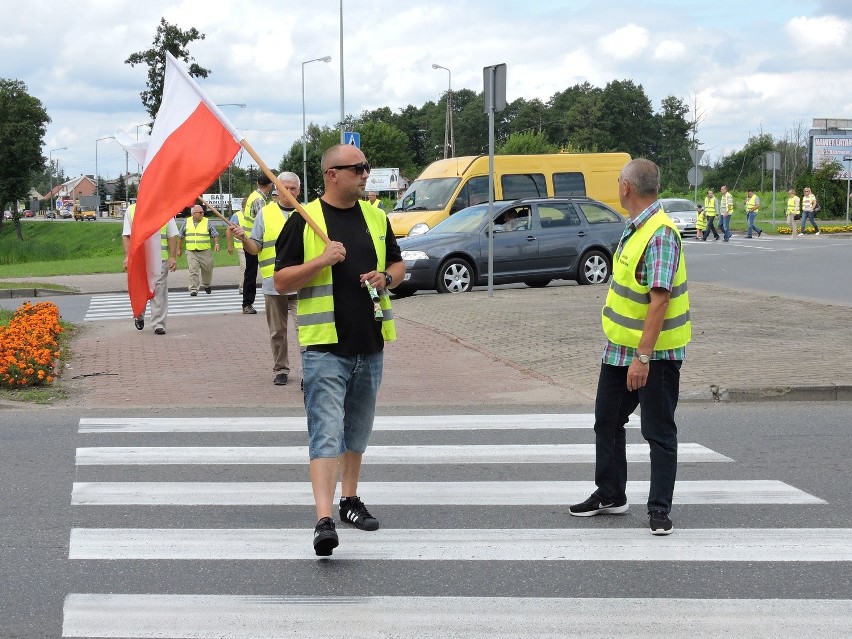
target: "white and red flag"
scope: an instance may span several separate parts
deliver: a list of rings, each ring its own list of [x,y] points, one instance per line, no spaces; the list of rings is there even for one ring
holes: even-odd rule
[[[160,272],[161,264],[159,242],[146,242],[182,209],[193,204],[198,196],[226,169],[240,148],[241,135],[172,55],[166,52],[166,66],[161,105],[152,128],[139,187],[128,258],[128,289],[134,317],[144,313],[147,301],[153,297],[155,281]]]

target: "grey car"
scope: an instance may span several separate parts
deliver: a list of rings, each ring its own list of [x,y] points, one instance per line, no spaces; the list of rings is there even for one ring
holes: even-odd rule
[[[605,284],[611,275],[612,257],[624,229],[624,217],[602,203],[586,197],[536,198],[495,202],[493,239],[494,281],[498,284],[522,282],[531,287],[543,287],[555,279],[570,279],[582,284]],[[425,234],[398,240],[407,271],[404,280],[392,292],[400,298],[420,290],[436,290],[441,293],[457,293],[469,291],[473,286],[487,284],[489,231],[488,204],[484,203],[458,211]]]
[[[663,209],[675,225],[681,234],[695,234],[696,230],[697,207],[693,202],[687,199],[675,198],[664,198],[659,200]]]

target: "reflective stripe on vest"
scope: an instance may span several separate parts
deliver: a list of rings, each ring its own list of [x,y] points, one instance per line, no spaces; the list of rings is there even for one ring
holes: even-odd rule
[[[814,195],[810,194],[803,197],[801,201],[802,210],[809,212],[813,211],[815,204],[816,199]]]
[[[254,217],[251,213],[253,203],[260,198],[266,204],[266,197],[259,191],[255,190],[250,194],[246,200],[243,210],[237,212],[238,222],[245,231],[246,235],[249,236],[254,224]]]
[[[797,196],[792,197],[788,198],[787,203],[787,215],[798,214],[800,211],[800,198]]]
[[[187,219],[185,232],[186,246],[186,250],[203,250],[211,248],[211,240],[209,231],[207,218],[203,218],[196,227],[194,220],[191,217]]]
[[[716,212],[716,202],[715,198],[706,197],[704,207],[705,205],[705,214],[708,216],[715,216]]]
[[[733,212],[734,206],[733,195],[729,192],[723,195],[722,204],[724,211],[729,214]]]
[[[757,210],[758,206],[757,201],[757,197],[758,196],[754,195],[747,199],[747,203],[746,208],[748,212],[752,212]]]
[[[262,278],[266,279],[274,276],[274,265],[276,257],[276,243],[282,229],[290,213],[282,210],[277,202],[273,201],[263,207],[262,211],[264,232],[261,249],[258,255],[258,262]]]
[[[337,344],[338,340],[335,324],[332,273],[332,267],[325,267],[299,291],[297,309],[299,344],[304,347],[321,344]],[[361,202],[360,207],[373,242],[377,257],[376,271],[384,271],[386,264],[386,250],[385,237],[388,230],[387,216],[381,211],[366,202]],[[397,339],[388,290],[379,291],[380,306],[383,312],[382,335],[385,342]],[[325,244],[306,223],[303,234],[304,256],[305,263],[322,254]],[[305,211],[317,224],[322,231],[327,234],[327,229],[320,200],[316,199],[305,206]]]
[[[677,230],[666,214],[660,211],[645,222],[621,247],[614,262],[611,284],[602,313],[602,325],[607,338],[615,344],[636,348],[640,341],[651,298],[649,285],[641,285],[636,279],[636,270],[654,233],[665,225],[671,228],[678,239]],[[661,331],[653,350],[669,350],[685,346],[691,339],[690,309],[684,255],[681,253]]]
[[[169,260],[167,225],[164,225],[161,229],[160,234],[161,256],[162,260]],[[132,231],[132,226],[136,205],[135,203],[129,206],[126,214],[129,216],[131,224],[131,233]]]

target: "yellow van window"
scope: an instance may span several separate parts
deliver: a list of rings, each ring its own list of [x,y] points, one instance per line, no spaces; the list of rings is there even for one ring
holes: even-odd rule
[[[547,197],[545,178],[543,174],[505,174],[501,178],[502,199],[507,200],[518,199],[532,197]]]
[[[577,196],[586,196],[585,178],[582,172],[565,172],[563,173],[553,173],[554,196],[558,197]]]
[[[451,209],[452,212],[456,212],[465,208],[488,201],[488,184],[489,178],[486,176],[472,177],[462,188]]]

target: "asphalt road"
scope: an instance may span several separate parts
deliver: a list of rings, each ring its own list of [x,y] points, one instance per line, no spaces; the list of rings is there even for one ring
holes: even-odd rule
[[[524,482],[591,482],[592,463],[495,462],[484,453],[472,462],[377,464],[366,455],[361,495],[369,506],[385,484],[398,492],[371,508],[384,525],[377,534],[341,529],[342,544],[331,560],[316,560],[309,547],[314,516],[308,491],[292,503],[251,504],[245,494],[227,505],[202,505],[222,498],[231,482],[306,482],[306,464],[197,463],[90,465],[83,462],[88,451],[105,447],[261,447],[305,445],[303,432],[263,432],[255,425],[242,432],[225,430],[229,417],[278,417],[262,423],[275,429],[286,411],[207,415],[204,411],[79,414],[54,410],[0,411],[0,557],[6,582],[0,590],[1,637],[62,637],[64,602],[66,636],[142,636],[125,629],[136,623],[198,625],[234,612],[230,622],[196,634],[165,632],[143,636],[291,636],[273,630],[284,622],[292,636],[409,636],[405,619],[411,612],[418,636],[611,636],[615,626],[619,636],[687,636],[799,637],[814,627],[841,637],[852,625],[852,512],[848,452],[852,447],[852,406],[844,402],[817,403],[684,405],[678,410],[682,449],[690,442],[731,460],[681,462],[678,487],[716,481],[715,502],[675,498],[675,533],[666,539],[649,536],[642,499],[634,497],[627,515],[577,520],[566,513],[574,495],[550,501],[523,492]],[[590,427],[529,429],[546,418],[520,419],[522,427],[494,428],[511,418],[493,415],[488,429],[404,430],[398,418],[374,433],[372,447],[446,446],[579,445],[594,441]],[[123,498],[100,505],[86,490],[103,482],[174,482],[195,487],[180,501],[145,506]],[[135,558],[122,554],[150,529],[201,530],[200,558],[190,558],[184,545],[171,546],[164,557]],[[295,540],[267,547],[261,539],[252,557],[216,558],[216,535],[238,528],[238,538],[259,530],[294,530]],[[815,503],[736,503],[756,481],[774,481]],[[98,432],[103,418],[168,418],[158,425],[178,432]],[[95,555],[85,557],[79,531],[125,535],[134,528],[125,546],[109,537],[91,547]],[[433,496],[439,489],[418,485],[413,498],[397,482],[449,482],[447,501],[474,502],[450,506]],[[554,536],[571,540],[565,551],[580,553],[572,559],[546,555]],[[461,426],[451,406],[434,411],[445,429]],[[522,530],[543,541],[543,556],[520,557],[530,546]],[[647,463],[630,463],[629,480],[647,481]],[[470,499],[474,486],[463,482],[496,482],[482,498]],[[443,531],[460,531],[457,541],[428,541]],[[399,549],[389,542],[395,530],[404,532]],[[386,415],[411,415],[417,412],[400,406]],[[322,616],[322,624],[304,626],[312,613]],[[628,431],[629,444],[642,442],[636,429]],[[506,491],[495,506],[480,503]],[[387,554],[368,558],[373,547],[382,547]],[[98,597],[106,593],[132,595],[128,599]],[[487,541],[493,529],[506,544]],[[153,492],[151,485],[135,485],[143,495]],[[86,625],[96,617],[103,635]],[[256,497],[264,491],[259,483],[249,492]],[[158,552],[156,539],[145,551]]]

